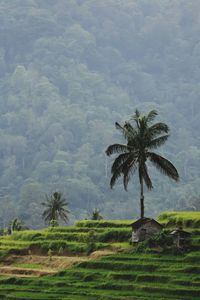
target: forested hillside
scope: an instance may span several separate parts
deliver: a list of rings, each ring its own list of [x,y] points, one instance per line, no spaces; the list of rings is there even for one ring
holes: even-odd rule
[[[111,160],[105,156],[105,149],[111,142],[123,142],[113,123],[122,122],[130,117],[138,107],[143,113],[155,108],[159,113],[159,119],[167,123],[171,129],[171,136],[168,142],[159,152],[174,163],[178,170],[181,178],[179,183],[173,183],[150,167],[154,190],[145,194],[146,215],[156,215],[163,210],[200,210],[200,204],[200,146],[199,130],[200,108],[199,102],[200,90],[200,2],[195,0],[152,0],[0,0],[0,171],[0,227],[4,227],[12,219],[17,216],[24,220],[28,226],[41,227],[43,223],[41,216],[41,204],[45,195],[57,190],[62,191],[68,200],[71,212],[70,219],[87,218],[93,208],[98,207],[105,218],[134,218],[139,216],[139,189],[137,177],[134,176],[128,192],[123,191],[122,181],[111,191],[109,185]]]

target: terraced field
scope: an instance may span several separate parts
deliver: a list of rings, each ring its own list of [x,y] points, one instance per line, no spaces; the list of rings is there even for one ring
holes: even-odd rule
[[[130,252],[130,248],[121,235],[122,230],[128,235],[130,228],[125,226],[108,227],[111,225],[105,227],[101,224],[95,222],[93,227],[85,223],[79,223],[76,227],[69,229],[55,229],[51,234],[52,240],[57,241],[52,237],[56,232],[60,238],[59,234],[73,233],[90,235],[91,227],[96,235],[96,243],[104,247],[115,249],[121,245],[121,249],[126,249],[126,251],[115,253],[96,259],[84,259],[83,261],[71,268],[65,269],[52,275],[39,277],[27,277],[21,278],[10,276],[4,276],[0,277],[0,299],[36,299],[40,300],[44,299],[67,300],[94,300],[98,299],[105,300],[113,299],[120,300],[126,299],[130,300],[155,299],[172,299],[191,300],[200,299],[200,234],[198,226],[191,226],[187,228],[193,233],[192,240],[193,250],[188,253],[180,255],[159,254],[146,252],[140,253],[134,251]],[[22,235],[20,240],[20,234],[22,234],[25,242],[25,235],[29,233],[18,233],[18,237],[14,236],[17,242],[22,241]],[[50,242],[50,237],[48,231],[43,231],[47,236]],[[82,242],[86,248],[88,242]],[[50,259],[54,260],[54,256]],[[111,230],[112,234],[108,231]]]
[[[11,271],[10,275],[14,274],[17,275],[17,270],[19,271],[19,275],[24,275],[32,273],[29,266],[28,270],[22,266],[21,271],[19,262],[23,265],[24,263],[32,265],[39,262],[41,267],[45,267],[46,271],[50,266],[50,273],[57,271],[68,265],[69,257],[71,262],[73,256],[73,261],[78,261],[82,258],[87,256],[93,252],[98,250],[115,251],[122,249],[126,249],[130,248],[129,242],[131,234],[130,225],[131,221],[121,221],[120,223],[116,221],[106,221],[97,222],[83,221],[77,223],[77,225],[73,227],[53,228],[42,230],[28,230],[16,232],[10,235],[0,237],[0,263],[3,262],[2,267],[0,264],[0,274],[9,274],[9,270]],[[42,256],[44,257],[43,261],[39,258]],[[11,265],[14,269],[12,273]],[[63,258],[61,264],[60,262],[61,258]],[[32,274],[36,273],[34,269]],[[90,227],[92,223],[94,227]]]
[[[17,232],[9,236],[0,237],[0,254],[8,253],[23,254],[27,254],[30,252],[34,253],[47,254],[50,248],[54,254],[56,253],[58,254],[61,247],[65,254],[79,254],[87,252],[88,242],[93,241],[96,243],[96,248],[99,249],[112,246],[112,242],[125,242],[129,241],[131,234],[130,226],[128,227],[118,227],[118,226],[109,228],[105,227],[100,228],[96,228],[95,225],[99,225],[94,223],[94,228],[84,226],[82,227],[74,227],[54,228],[43,230],[29,230]],[[111,225],[115,226],[115,224]]]

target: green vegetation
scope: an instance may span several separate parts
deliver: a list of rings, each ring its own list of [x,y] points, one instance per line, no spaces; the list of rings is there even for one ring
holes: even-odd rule
[[[45,222],[51,226],[51,227],[55,227],[59,225],[58,220],[59,222],[59,218],[67,223],[69,220],[68,216],[69,212],[70,211],[65,208],[68,204],[63,196],[64,195],[60,192],[54,192],[49,198],[46,194],[46,202],[42,202],[42,204],[45,208],[45,210],[43,212],[42,216]]]
[[[99,209],[95,208],[92,213],[92,218],[90,219],[95,220],[102,220],[103,218],[101,214]]]
[[[157,115],[157,111],[153,110],[149,112],[147,116],[143,115],[137,109],[129,122],[127,120],[123,126],[118,123],[115,123],[117,129],[120,130],[127,142],[127,144],[115,144],[111,145],[107,148],[106,153],[108,156],[121,153],[115,159],[111,169],[112,176],[110,182],[111,189],[115,184],[117,179],[121,176],[123,176],[123,184],[126,191],[127,187],[132,174],[138,169],[140,188],[140,217],[144,219],[144,182],[150,191],[153,187],[151,179],[149,175],[147,164],[148,160],[160,171],[172,179],[178,182],[179,176],[177,170],[170,161],[159,155],[151,151],[152,149],[156,149],[164,144],[168,138],[169,127],[164,123],[159,122],[152,125],[152,123]],[[134,125],[132,125],[132,121],[134,121]]]
[[[85,220],[81,221],[78,221],[74,227],[52,227],[42,230],[29,230],[15,231],[12,235],[8,235],[0,237],[0,251],[2,254],[6,252],[11,253],[15,253],[28,254],[30,249],[32,255],[35,253],[47,254],[49,249],[53,250],[53,254],[62,255],[70,254],[82,254],[87,253],[88,247],[88,243],[91,242],[95,243],[95,249],[111,248],[127,248],[131,235],[131,225],[134,220],[100,220],[96,221],[90,220]],[[161,214],[158,218],[159,221],[166,225],[166,228],[174,228],[181,223],[188,230],[193,232],[193,245],[198,248],[198,244],[200,239],[199,234],[200,232],[199,227],[200,213],[196,212],[188,212],[184,213],[174,212]],[[165,237],[159,237],[162,239],[166,240]]]
[[[15,232],[12,235],[0,237],[0,251],[3,250],[7,253],[28,254],[29,250],[30,250],[32,254],[43,254],[47,255],[49,250],[53,251],[53,255],[67,254],[87,254],[95,250],[106,248],[119,248],[114,245],[112,247],[112,242],[129,242],[131,235],[131,229],[130,225],[131,221],[102,221],[79,221],[75,227],[53,227],[43,230],[26,230]]]
[[[92,259],[82,262],[71,268],[63,270],[54,275],[37,278],[16,278],[13,276],[4,276],[0,277],[0,299],[31,300],[35,299],[42,300],[52,299],[57,300],[123,300],[127,299],[134,300],[145,300],[150,299],[167,300],[171,299],[178,300],[192,300],[199,299],[200,287],[199,265],[200,259],[200,233],[194,224],[190,228],[192,234],[192,244],[198,246],[198,250],[193,250],[187,253],[178,255],[166,254],[162,254],[145,251],[141,253],[136,252],[132,247],[124,247],[124,252],[114,253],[99,259]],[[82,234],[87,236],[87,240],[97,245],[102,234],[115,231],[119,232],[130,230],[128,227],[110,227],[103,221],[93,221],[95,227],[89,226],[60,228],[56,227],[51,230],[35,231],[30,231],[28,236],[28,231],[20,232],[16,232],[12,236],[7,237],[7,240],[14,243],[27,243],[21,238],[29,240],[36,238],[40,232],[39,238],[44,237],[43,243],[48,239],[52,238],[52,243],[57,243],[56,234],[63,235],[73,233],[77,239],[76,234]],[[184,213],[174,213],[174,215],[181,217],[185,220],[194,219],[200,219],[197,214],[191,212],[188,216]],[[32,263],[28,266],[21,264],[23,268],[38,270],[39,264]],[[170,212],[168,218],[165,213],[158,217],[168,224],[171,214]],[[111,239],[108,245],[123,245],[124,243],[117,242],[116,235],[111,243]],[[126,224],[131,221],[121,221],[110,221],[111,225],[122,223]],[[54,259],[53,254],[49,260],[50,264]],[[6,237],[1,237],[1,243],[6,240]],[[96,227],[97,222],[101,223],[101,227]],[[84,224],[91,221],[83,221],[79,224]]]
[[[27,229],[23,221],[17,218],[16,217],[13,221],[12,220],[8,226],[8,230],[7,228],[8,234],[12,234],[15,231],[19,231]]]

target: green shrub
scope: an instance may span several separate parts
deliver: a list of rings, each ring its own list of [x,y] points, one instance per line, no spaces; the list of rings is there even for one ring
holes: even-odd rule
[[[95,243],[97,239],[97,237],[94,230],[93,230],[89,231],[89,232],[87,236],[86,242],[87,244],[86,251],[87,255],[91,254],[93,252],[97,249],[96,243]]]
[[[139,243],[138,244],[134,250],[133,251],[137,253],[143,253],[148,251],[149,249],[149,241],[145,240],[147,241],[143,241]]]
[[[94,230],[90,230],[88,233],[88,235],[86,237],[86,242],[90,243],[91,242],[96,242],[97,240],[97,236]]]
[[[50,222],[50,228],[48,229],[53,230],[51,229],[59,226],[58,220],[54,219],[53,218]]]
[[[183,249],[177,249],[177,248],[174,244],[173,239],[168,233],[163,231],[159,234],[149,239],[138,243],[137,247],[132,251],[144,253],[150,252],[156,252],[156,251],[168,253],[179,254],[183,252]]]
[[[87,245],[86,251],[87,255],[91,254],[93,252],[98,249],[97,248],[97,247],[95,242],[89,242]]]
[[[154,237],[149,240],[148,243],[149,247],[161,247],[163,248],[168,247],[173,245],[173,239],[168,233],[163,231],[163,232],[160,233]]]

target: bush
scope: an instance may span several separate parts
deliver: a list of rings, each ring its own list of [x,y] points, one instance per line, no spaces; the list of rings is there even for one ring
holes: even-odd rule
[[[173,245],[173,239],[168,233],[163,231],[164,232],[162,232],[154,237],[148,240],[148,243],[149,247],[163,247],[161,248],[169,247]]]
[[[178,255],[178,251],[175,251],[175,248],[178,248],[174,246],[173,239],[168,233],[163,231],[159,234],[149,239],[142,242],[139,242],[136,248],[135,249],[136,252],[152,252],[152,250],[156,248],[157,249],[156,251],[170,253],[177,253]]]
[[[148,245],[149,241],[145,241],[138,243],[137,247],[134,249],[134,252],[139,253],[148,252],[150,250]]]
[[[97,240],[97,238],[95,232],[92,230],[90,231],[89,232],[86,240],[87,244],[86,251],[87,255],[88,255],[97,249],[95,241]]]
[[[97,249],[95,242],[89,242],[87,245],[86,251],[87,255],[89,255]]]

